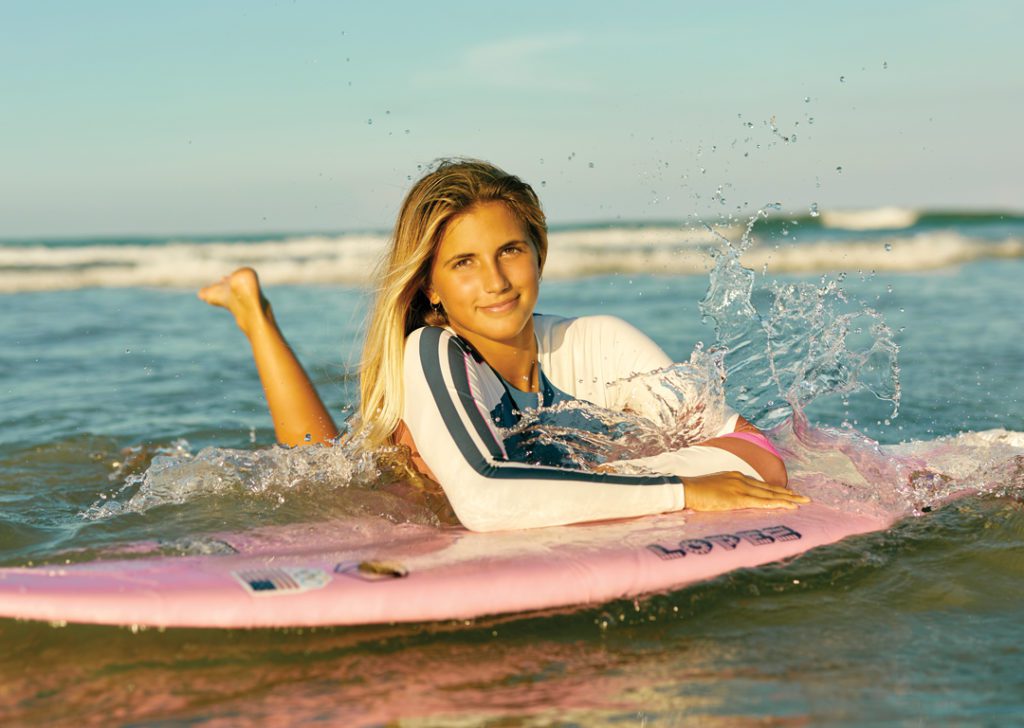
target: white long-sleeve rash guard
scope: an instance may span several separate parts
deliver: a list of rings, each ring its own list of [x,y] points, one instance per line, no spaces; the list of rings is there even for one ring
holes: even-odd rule
[[[734,470],[759,479],[757,472],[744,460],[720,448],[696,446],[628,462],[640,464],[659,474],[637,475],[592,472],[510,460],[494,419],[514,407],[500,377],[460,338],[442,327],[423,327],[407,337],[404,360],[404,420],[420,454],[439,481],[460,521],[470,530],[481,531],[537,527],[676,511],[685,507],[684,487],[678,477]],[[615,381],[669,366],[672,360],[651,340],[628,323],[608,315],[574,318],[534,315],[539,370],[554,387],[571,396],[605,408],[644,415],[642,397],[631,398],[629,385],[607,386]],[[734,431],[737,417],[731,412],[719,434]]]

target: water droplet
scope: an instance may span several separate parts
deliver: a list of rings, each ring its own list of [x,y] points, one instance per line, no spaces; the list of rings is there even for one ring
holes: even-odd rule
[[[126,348],[125,350],[125,354],[131,354],[131,350],[130,348]]]
[[[373,120],[372,118],[368,118],[367,123],[368,125],[372,125],[373,124]]]
[[[841,174],[843,170],[843,168],[841,165],[835,167],[836,172]]]
[[[804,101],[804,103],[810,103],[810,99],[811,100],[809,96],[805,96]]]
[[[809,215],[814,218],[818,218],[820,214],[817,202],[811,204],[809,212]]]
[[[892,244],[890,243],[884,243],[884,248],[886,252],[891,252],[893,248]]]
[[[304,441],[307,442],[311,442],[312,438],[311,433],[306,433],[304,437]]]
[[[390,115],[390,110],[386,110],[385,113],[385,115]]]
[[[592,162],[592,161],[588,163],[588,167],[592,169],[595,167],[594,162]]]
[[[406,135],[410,134],[410,130],[409,129],[405,129],[404,132]]]
[[[882,66],[883,69],[887,69],[888,67],[887,61],[883,61]]]
[[[540,184],[541,184],[542,187],[546,187],[546,180],[542,180]]]
[[[840,79],[840,83],[845,83],[845,76],[840,76],[839,81]]]
[[[797,137],[795,133],[793,134],[792,134],[788,137],[787,141],[791,143],[795,143],[797,141]]]

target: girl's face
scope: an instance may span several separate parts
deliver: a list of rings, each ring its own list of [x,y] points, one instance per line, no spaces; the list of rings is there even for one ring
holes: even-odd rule
[[[538,295],[540,274],[538,256],[525,227],[503,203],[494,201],[481,204],[450,222],[433,259],[427,293],[431,303],[442,305],[452,329],[485,355],[489,344],[500,343],[526,349],[532,348],[533,331],[532,318]]]

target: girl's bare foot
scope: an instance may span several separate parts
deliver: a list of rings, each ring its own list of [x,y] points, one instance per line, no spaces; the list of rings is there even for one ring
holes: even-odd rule
[[[218,281],[199,290],[198,297],[208,304],[225,308],[233,314],[240,329],[248,335],[257,323],[271,318],[270,304],[262,294],[256,270],[246,267],[237,270]]]

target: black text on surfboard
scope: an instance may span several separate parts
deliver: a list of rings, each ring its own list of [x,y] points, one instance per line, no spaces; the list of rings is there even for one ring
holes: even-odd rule
[[[739,531],[733,533],[712,535],[701,538],[681,540],[676,548],[657,544],[650,544],[646,547],[663,560],[679,559],[687,555],[706,555],[717,547],[723,550],[732,551],[743,541],[757,547],[772,543],[798,540],[802,538],[801,534],[785,525],[778,525],[755,529]]]

